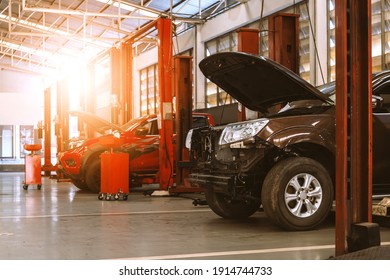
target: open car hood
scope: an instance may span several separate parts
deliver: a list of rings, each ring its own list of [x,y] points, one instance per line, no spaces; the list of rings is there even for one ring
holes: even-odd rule
[[[285,67],[269,59],[265,58],[238,52],[226,52],[212,55],[202,60],[199,64],[200,69],[205,76],[249,109],[266,113],[269,107],[279,103],[288,102],[299,100],[316,99],[332,104],[334,102],[313,86]]]
[[[99,117],[94,114],[88,112],[80,111],[68,111],[69,114],[78,117],[78,119],[86,123],[92,128],[98,132],[104,135],[106,131],[112,129],[110,130],[115,130],[121,132],[124,130],[121,127]]]

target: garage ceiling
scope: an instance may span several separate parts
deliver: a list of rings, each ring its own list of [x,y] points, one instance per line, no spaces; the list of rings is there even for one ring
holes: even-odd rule
[[[106,0],[0,0],[0,69],[19,71],[49,76],[65,64],[71,61],[87,61],[93,58],[104,57],[110,48],[124,41],[140,28],[149,22],[161,16],[166,17],[171,17],[176,26],[175,31],[179,32],[207,20],[216,15],[247,0]],[[143,51],[154,45],[156,32],[152,32],[138,43],[137,51]]]

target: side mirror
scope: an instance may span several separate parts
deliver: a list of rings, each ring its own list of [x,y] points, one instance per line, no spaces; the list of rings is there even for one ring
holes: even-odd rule
[[[383,98],[379,96],[373,95],[372,98],[372,109],[380,109],[382,106]]]

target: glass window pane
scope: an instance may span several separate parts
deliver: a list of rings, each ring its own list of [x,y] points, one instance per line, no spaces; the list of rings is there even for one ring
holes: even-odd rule
[[[330,81],[334,81],[335,79],[335,64],[336,60],[335,43],[335,4],[335,0],[329,0],[328,5],[328,21],[329,19],[328,28],[328,32],[329,36],[328,41],[329,56],[328,65],[328,80]]]
[[[158,85],[157,65],[153,65],[144,69],[140,70],[140,87],[141,101],[140,99],[141,105],[141,115],[153,114],[158,112],[158,90],[157,83]]]
[[[238,50],[237,46],[238,42],[238,35],[236,31],[227,34],[223,36],[210,41],[205,43],[206,52],[206,56],[214,54],[218,52],[223,52],[236,51]],[[206,82],[206,94],[205,98],[206,102],[206,106],[207,108],[211,107],[218,106],[225,104],[229,104],[236,101],[229,96],[229,98],[225,98],[226,94],[219,88],[214,84],[208,80]]]
[[[0,125],[0,158],[13,158],[13,152],[14,148],[13,141],[13,126],[11,125]]]
[[[230,43],[231,43],[230,38],[230,34],[227,35],[222,37],[218,40],[218,52],[224,52],[229,51],[231,50]]]
[[[205,46],[206,46],[206,56],[209,56],[213,54],[217,53],[217,42],[216,40],[212,40],[214,41],[207,42]]]

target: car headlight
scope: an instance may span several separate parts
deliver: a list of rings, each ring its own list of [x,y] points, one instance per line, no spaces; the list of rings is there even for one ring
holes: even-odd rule
[[[193,131],[193,129],[190,129],[187,134],[185,142],[185,147],[189,149],[191,149],[191,142]]]
[[[85,141],[85,139],[81,139],[83,140],[76,140],[69,142],[68,146],[68,150],[76,149],[77,148],[83,145]]]
[[[219,141],[219,145],[228,144],[252,138],[256,135],[268,124],[269,120],[265,118],[255,120],[238,123],[230,124],[225,127],[220,137]]]

